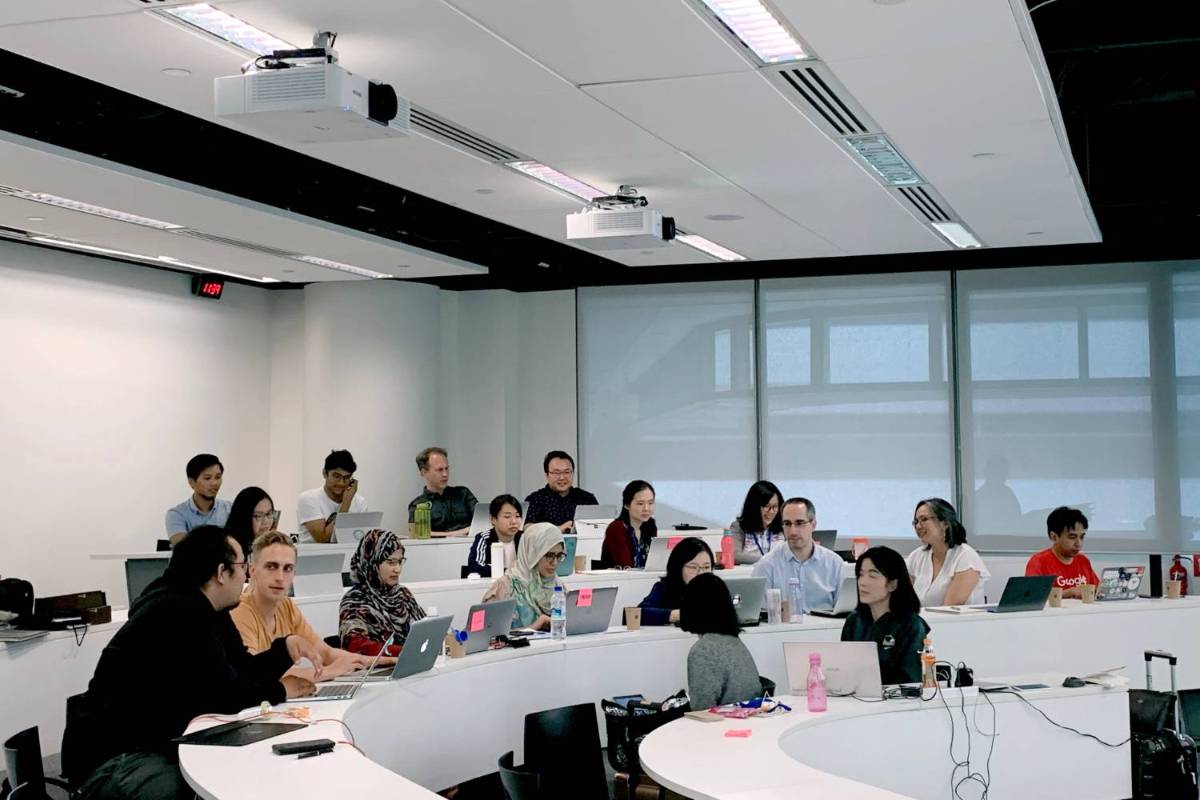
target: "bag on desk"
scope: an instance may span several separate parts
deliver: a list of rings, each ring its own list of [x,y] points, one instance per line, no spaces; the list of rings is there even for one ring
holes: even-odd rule
[[[26,580],[15,578],[0,579],[0,621],[8,621],[22,619],[27,619],[33,615],[34,607],[34,591],[31,583]]]

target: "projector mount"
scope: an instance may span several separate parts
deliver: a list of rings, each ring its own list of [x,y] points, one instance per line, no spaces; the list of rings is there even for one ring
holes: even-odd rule
[[[271,70],[298,67],[319,66],[325,64],[335,64],[338,60],[337,52],[333,49],[338,33],[328,31],[318,31],[313,36],[311,48],[288,50],[277,50],[269,55],[262,55],[242,65],[242,73],[261,70]]]
[[[649,205],[646,197],[638,194],[638,190],[633,186],[622,184],[614,195],[604,196],[595,198],[588,203],[587,210],[618,210],[645,207]]]

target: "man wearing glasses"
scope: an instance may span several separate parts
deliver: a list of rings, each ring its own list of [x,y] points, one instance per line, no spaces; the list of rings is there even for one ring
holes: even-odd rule
[[[593,494],[572,485],[575,465],[572,457],[564,451],[556,450],[545,455],[543,464],[547,482],[546,486],[528,495],[526,499],[527,509],[525,525],[541,522],[547,522],[557,526],[565,534],[573,528],[575,508],[580,505],[599,505]]]
[[[755,564],[752,575],[767,578],[767,588],[780,589],[785,602],[795,603],[789,596],[789,581],[794,578],[799,581],[799,608],[790,608],[790,614],[807,614],[810,610],[835,607],[843,572],[843,561],[836,553],[815,543],[812,533],[816,526],[815,508],[808,498],[794,497],[785,501],[782,511],[784,536],[787,546],[773,548]]]
[[[354,476],[356,464],[349,450],[333,450],[325,459],[323,471],[324,486],[300,493],[297,509],[297,519],[301,526],[299,537],[301,542],[327,543],[335,541],[336,514],[341,513],[361,513],[369,510],[366,501],[358,492],[358,483]]]

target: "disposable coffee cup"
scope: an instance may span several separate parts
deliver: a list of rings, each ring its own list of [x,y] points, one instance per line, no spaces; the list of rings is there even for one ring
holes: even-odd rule
[[[585,571],[587,567],[587,555],[576,555],[574,559],[574,571],[577,573]]]
[[[1097,585],[1089,584],[1084,584],[1080,586],[1081,592],[1081,598],[1083,603],[1088,604],[1093,603],[1096,598]]]
[[[640,629],[642,608],[638,607],[625,607],[624,611],[626,628],[631,631]]]
[[[780,624],[782,620],[782,594],[780,589],[772,588],[767,590],[766,597],[766,601],[768,616],[768,624]]]
[[[1170,599],[1180,599],[1182,596],[1182,582],[1178,580],[1168,580],[1166,584],[1166,596]]]
[[[1063,588],[1055,586],[1051,589],[1048,601],[1048,606],[1057,608],[1062,606]]]

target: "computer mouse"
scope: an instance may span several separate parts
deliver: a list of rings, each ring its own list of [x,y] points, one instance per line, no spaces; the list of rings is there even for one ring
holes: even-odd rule
[[[1086,685],[1084,681],[1077,677],[1069,676],[1063,681],[1062,686],[1068,688],[1080,688]]]

